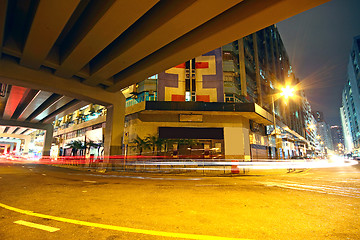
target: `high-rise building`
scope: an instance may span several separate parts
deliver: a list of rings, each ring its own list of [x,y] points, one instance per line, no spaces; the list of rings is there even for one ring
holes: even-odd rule
[[[342,105],[340,109],[340,113],[342,122],[342,126],[344,135],[345,147],[348,152],[357,152],[360,148],[360,94],[360,88],[358,87],[360,84],[360,36],[356,36],[358,37],[354,37],[353,44],[349,58],[347,73],[347,81],[342,93]]]
[[[325,149],[333,150],[333,143],[330,128],[329,124],[326,123],[323,113],[319,111],[314,111],[313,113],[315,118],[317,121],[316,125],[318,137],[317,142],[319,148],[326,152],[327,152]]]
[[[333,143],[333,149],[337,152],[341,154],[344,153],[344,143],[342,127],[340,126],[334,125],[330,127],[331,130],[331,134]]]
[[[131,146],[131,142],[137,137],[156,136],[163,139],[173,139],[172,144],[165,147],[161,147],[160,151],[170,151],[173,155],[200,152],[207,156],[209,152],[246,159],[253,158],[271,158],[277,155],[283,158],[288,158],[294,155],[306,155],[306,147],[303,101],[290,101],[276,100],[275,94],[275,111],[277,125],[282,128],[282,133],[275,138],[271,133],[274,129],[272,125],[272,97],[281,86],[290,85],[296,85],[299,81],[294,75],[284,46],[276,26],[271,26],[181,64],[149,78],[122,91],[126,97],[126,115],[125,126],[126,144]],[[198,140],[196,146],[182,146],[176,139],[192,139]],[[128,148],[127,153],[136,153],[132,149]]]
[[[303,106],[304,125],[303,128],[305,131],[305,137],[308,141],[308,148],[312,149],[313,153],[315,151],[317,139],[317,122],[314,116],[312,111],[311,106],[305,95],[304,91],[301,91],[301,95]]]
[[[319,111],[314,111],[313,113],[313,117],[314,116],[316,121],[319,122],[324,122],[324,117],[323,112]]]

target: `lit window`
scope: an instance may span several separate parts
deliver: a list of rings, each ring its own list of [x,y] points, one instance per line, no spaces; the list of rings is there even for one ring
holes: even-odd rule
[[[185,101],[191,101],[191,95],[189,91],[186,91],[185,97]]]

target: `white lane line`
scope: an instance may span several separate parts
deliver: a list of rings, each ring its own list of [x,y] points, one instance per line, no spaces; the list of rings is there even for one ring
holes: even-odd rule
[[[305,187],[312,188],[316,188],[333,191],[339,192],[343,192],[352,194],[355,193],[355,194],[360,193],[360,188],[350,187],[341,186],[325,185],[321,184],[315,185],[307,185],[299,184],[295,182],[288,181],[284,181],[291,185],[297,186],[301,186],[307,188]]]
[[[85,174],[87,175],[99,177],[108,178],[128,178],[132,179],[149,180],[160,180],[177,181],[175,180],[182,181],[198,181],[203,179],[201,178],[176,178],[158,177],[151,177],[137,176],[119,175],[109,175],[91,174]],[[77,173],[76,174],[72,173],[68,173],[68,175],[86,175]]]
[[[44,225],[34,223],[21,220],[16,221],[14,223],[21,225],[22,225],[35,228],[43,230],[50,232],[54,232],[60,230],[59,228],[56,228]]]
[[[332,186],[323,187],[319,186],[303,185],[299,184],[281,183],[273,182],[264,182],[263,184],[266,186],[272,187],[273,186],[291,189],[303,191],[307,191],[320,193],[327,194],[342,196],[357,198],[360,198],[360,195],[356,193],[358,192],[356,191],[339,191],[339,189],[333,188],[332,187]]]

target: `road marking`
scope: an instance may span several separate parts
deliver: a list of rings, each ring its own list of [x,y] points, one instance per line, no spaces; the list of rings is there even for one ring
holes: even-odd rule
[[[320,193],[334,195],[343,196],[347,197],[360,198],[359,190],[357,188],[349,187],[330,186],[328,185],[309,185],[299,184],[295,182],[286,181],[284,182],[265,182],[261,183],[263,184],[270,187],[274,186],[278,187],[291,189],[303,191],[307,191]]]
[[[149,180],[159,180],[178,181],[198,181],[203,179],[201,178],[176,178],[158,177],[150,177],[138,176],[120,175],[105,175],[95,174],[91,174],[75,173],[77,174],[72,173],[68,173],[68,175],[89,175],[98,177],[109,178],[128,178],[132,179]]]
[[[59,228],[56,228],[44,225],[34,223],[21,220],[16,221],[14,223],[21,225],[22,225],[35,228],[43,230],[50,232],[54,232],[60,230]]]
[[[89,183],[96,183],[96,181],[85,180],[82,182]]]
[[[84,226],[93,227],[123,232],[136,233],[148,235],[167,237],[176,238],[190,239],[201,240],[249,240],[251,239],[237,238],[233,238],[216,236],[202,235],[194,234],[180,233],[160,231],[140,229],[111,225],[96,223],[89,222],[78,220],[70,219],[43,214],[33,212],[33,211],[24,210],[13,207],[0,203],[0,207],[4,208],[8,210],[12,211],[31,216],[53,220],[62,222],[75,224]]]

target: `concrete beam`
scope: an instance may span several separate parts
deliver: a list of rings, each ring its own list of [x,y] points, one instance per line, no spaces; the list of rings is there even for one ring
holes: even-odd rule
[[[29,122],[20,121],[12,120],[0,119],[0,125],[9,126],[20,127],[36,129],[45,130],[49,129],[50,125],[52,128],[52,125],[50,124],[37,123]]]
[[[0,139],[0,145],[5,145],[9,144],[10,146],[10,151],[11,153],[14,149],[14,143],[16,143],[15,153],[16,152],[20,152],[20,150],[21,140],[17,139],[13,140],[15,139],[8,139],[4,140]]]
[[[8,2],[8,0],[0,0],[0,56],[1,58],[1,54],[4,40],[5,24],[7,14],[6,14]]]
[[[116,0],[118,1],[92,1],[90,2],[85,15],[72,30],[62,44],[61,59],[61,64],[54,74],[68,78],[71,77],[77,73],[92,59],[112,42],[122,33],[159,1],[157,0],[148,0],[126,1]]]
[[[28,135],[15,134],[1,133],[0,133],[0,137],[4,137],[5,139],[5,137],[16,138],[27,140],[29,140],[32,138]]]
[[[237,39],[241,38],[268,26],[329,1],[328,0],[247,0],[240,3],[204,24],[186,34],[152,54],[115,75],[114,80],[114,85],[106,89],[109,91],[115,92],[125,87],[143,80],[148,77],[163,71],[186,61],[192,58],[200,55],[222,46]]]
[[[111,93],[100,88],[88,86],[75,79],[66,79],[55,75],[45,69],[35,70],[19,65],[13,58],[3,57],[0,61],[0,82],[10,84],[21,86],[34,89],[38,89],[71,97],[77,99],[102,105],[107,106],[120,102],[122,98],[122,92],[115,93]]]
[[[46,0],[44,1],[39,1],[36,11],[25,45],[20,63],[21,64],[36,69],[40,67],[49,53],[55,42],[58,38],[68,20],[69,20],[80,1],[81,0]]]
[[[242,1],[243,0],[228,0],[224,1],[212,0],[202,0],[198,1],[190,0],[183,0],[181,1],[161,1],[147,14],[131,27],[132,31],[127,32],[126,37],[120,38],[115,41],[109,47],[106,52],[94,60],[91,65],[92,75],[84,83],[95,86],[135,63],[190,31],[201,25]]]
[[[23,153],[26,153],[26,155],[29,151],[29,144],[31,140],[31,137],[28,135],[12,134],[0,134],[0,137],[9,137],[21,139],[24,139],[25,144],[24,145],[24,149]],[[9,140],[4,140],[4,142],[6,142]],[[20,143],[19,146],[20,148]]]

